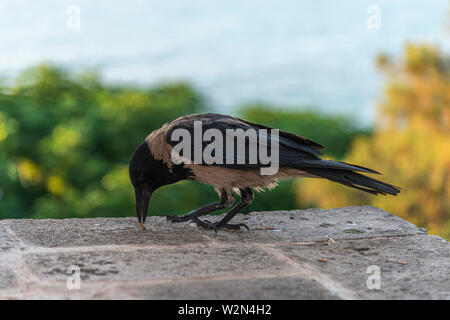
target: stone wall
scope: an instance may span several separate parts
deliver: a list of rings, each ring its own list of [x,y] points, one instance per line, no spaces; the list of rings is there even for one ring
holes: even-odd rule
[[[450,299],[450,247],[448,242],[440,237],[427,235],[425,230],[375,207],[346,207],[329,210],[317,209],[252,213],[235,217],[236,222],[245,222],[251,231],[205,230],[186,223],[174,224],[161,217],[150,217],[147,222],[148,230],[140,230],[136,218],[111,218],[47,220],[0,220],[0,299],[219,299]],[[219,217],[208,217],[213,220]]]

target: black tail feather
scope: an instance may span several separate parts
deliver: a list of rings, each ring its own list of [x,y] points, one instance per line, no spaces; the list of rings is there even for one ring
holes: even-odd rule
[[[381,174],[374,170],[364,167],[360,166],[339,161],[328,160],[318,159],[301,159],[300,161],[294,164],[294,166],[298,166],[303,168],[305,167],[316,168],[341,169],[347,171],[356,171],[368,173]]]
[[[317,176],[323,178],[357,189],[376,195],[381,194],[385,195],[388,194],[396,196],[400,192],[400,188],[378,180],[363,175],[352,171],[346,170],[337,169],[321,168],[302,168],[302,170]]]

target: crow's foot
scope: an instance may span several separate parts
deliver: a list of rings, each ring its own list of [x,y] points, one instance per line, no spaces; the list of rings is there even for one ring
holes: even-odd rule
[[[240,230],[242,226],[248,230],[249,230],[249,227],[245,224],[244,223],[234,224],[224,223],[220,221],[216,222],[213,223],[207,220],[201,221],[203,220],[196,219],[192,219],[197,225],[198,226],[207,229],[211,229],[215,231],[217,234],[217,230],[221,229]]]

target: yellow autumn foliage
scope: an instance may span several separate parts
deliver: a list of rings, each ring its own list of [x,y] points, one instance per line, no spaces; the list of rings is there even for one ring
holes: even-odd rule
[[[402,191],[397,197],[385,196],[375,196],[330,182],[313,179],[305,180],[298,184],[297,198],[300,205],[311,204],[326,208],[349,205],[374,205],[408,220],[420,226],[426,227],[430,232],[450,239],[450,59],[432,47],[424,45],[410,45],[406,47],[404,61],[394,62],[385,57],[379,59],[379,67],[386,73],[388,80],[384,98],[378,109],[378,117],[373,135],[369,137],[362,137],[355,140],[350,151],[343,160],[347,162],[362,165],[382,172],[383,176],[373,176],[401,187]]]

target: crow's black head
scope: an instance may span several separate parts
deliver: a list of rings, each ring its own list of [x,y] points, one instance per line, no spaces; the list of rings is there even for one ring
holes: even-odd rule
[[[155,159],[146,141],[143,141],[136,149],[131,158],[129,166],[129,173],[130,179],[135,191],[136,203],[136,212],[139,222],[140,223],[144,223],[147,216],[149,202],[152,194],[155,190],[162,186],[176,182],[180,180],[185,179],[189,176],[189,171],[178,166],[173,166],[170,171],[167,164],[160,160]]]
[[[145,141],[137,147],[131,158],[129,166],[129,171],[130,179],[135,189],[147,187],[148,188],[155,186],[155,176],[158,172],[157,167],[159,166],[157,162],[153,157],[150,149]]]
[[[161,179],[164,174],[164,170],[161,172],[161,163],[153,158],[151,151],[147,143],[144,140],[136,149],[130,161],[129,172],[130,179],[135,191],[136,207],[136,212],[138,220],[141,225],[145,222],[147,215],[149,202],[153,191],[159,187]]]

